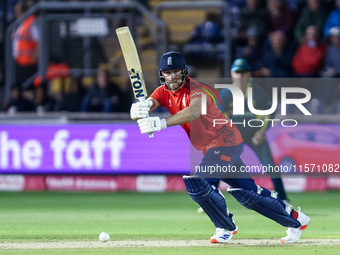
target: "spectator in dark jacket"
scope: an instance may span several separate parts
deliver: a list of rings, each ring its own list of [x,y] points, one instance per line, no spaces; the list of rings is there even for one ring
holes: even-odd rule
[[[327,47],[326,51],[324,67],[324,72],[322,73],[324,77],[340,77],[340,26],[336,26],[338,27],[334,27],[329,30],[330,36],[330,43]]]
[[[228,4],[230,12],[230,33],[231,33],[233,37],[235,37],[237,32],[237,28],[239,27],[239,17],[241,9],[246,5],[246,0],[226,0],[226,1]]]
[[[110,83],[109,78],[109,72],[104,70],[100,69],[97,75],[97,82],[91,86],[82,101],[80,110],[84,112],[115,112],[120,111],[120,105],[124,103],[124,97],[121,91],[117,85],[113,83]]]
[[[269,13],[268,32],[273,32],[277,30],[281,30],[287,35],[291,35],[292,27],[293,29],[294,19],[294,14],[292,10],[288,7],[289,6],[282,1],[284,0],[268,0],[268,3],[267,8]]]
[[[246,0],[226,0],[226,1],[231,8],[236,7],[241,9],[242,8],[246,5]]]
[[[85,90],[82,85],[81,83],[81,79],[76,79],[72,78],[72,79],[69,90],[63,94],[60,102],[56,105],[55,110],[57,111],[61,111],[78,112],[80,109],[81,103],[83,99],[85,94]]]
[[[213,13],[208,13],[207,16],[206,21],[201,24],[197,25],[195,28],[193,35],[192,35],[189,43],[197,44],[208,43],[214,44],[219,43],[223,41],[220,32],[221,28],[219,24],[219,19],[217,15]]]
[[[265,8],[261,8],[259,0],[247,0],[247,4],[246,7],[241,10],[240,17],[240,27],[238,28],[237,35],[237,39],[246,40],[247,36],[246,35],[247,30],[251,27],[255,27],[257,31],[259,36],[261,37],[265,36],[267,29],[266,31],[267,25],[267,12]]]
[[[263,55],[261,62],[263,67],[255,73],[255,77],[271,77],[275,78],[282,77],[291,77],[292,75],[291,63],[295,52],[294,46],[290,43],[287,43],[287,39],[285,33],[279,30],[270,34],[268,41],[264,44]]]
[[[324,8],[322,4],[321,6],[320,0],[308,0],[308,5],[303,9],[301,14],[298,19],[295,30],[294,31],[295,41],[300,42],[303,38],[305,34],[307,27],[312,26],[316,26],[316,27],[318,31],[322,31],[324,25],[328,15],[327,12],[326,8]]]
[[[34,101],[35,111],[39,113],[44,112],[49,112],[54,110],[54,105],[55,107],[56,102],[53,98],[48,95],[47,90],[47,84],[45,83],[41,83],[39,87],[35,88],[35,94]]]
[[[285,1],[287,5],[288,5],[290,9],[295,11],[298,10],[298,2],[301,0],[287,0]]]
[[[330,29],[330,43],[327,47],[326,51],[324,67],[324,71],[321,72],[321,76],[325,78],[329,78],[340,77],[340,26],[338,27],[334,27]],[[316,83],[313,88],[313,95],[327,105],[338,104],[335,102],[339,100],[339,90],[340,88],[339,83],[339,79],[316,79]],[[334,110],[331,106],[329,109]]]
[[[7,113],[24,112],[29,112],[34,111],[34,107],[32,103],[28,100],[22,96],[22,91],[20,86],[13,86],[11,89],[10,100],[9,98],[8,104],[5,105],[5,110],[9,112]]]
[[[246,46],[239,46],[236,48],[235,59],[242,58],[246,59],[251,67],[254,69],[252,70],[257,70],[262,66],[261,62],[262,54],[262,45],[261,45],[259,37],[255,27],[252,27],[248,29],[247,34],[247,42]]]

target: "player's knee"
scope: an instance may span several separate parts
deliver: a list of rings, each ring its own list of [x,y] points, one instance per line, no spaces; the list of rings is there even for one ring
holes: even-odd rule
[[[213,188],[211,186],[206,180],[199,177],[193,176],[183,176],[183,180],[185,184],[187,192],[192,198],[195,202],[202,202],[205,200],[209,199],[212,195],[208,195],[213,192]]]
[[[227,192],[234,196],[237,201],[242,205],[249,209],[255,209],[258,204],[261,197],[256,193],[251,190],[249,190],[238,188],[228,188]]]

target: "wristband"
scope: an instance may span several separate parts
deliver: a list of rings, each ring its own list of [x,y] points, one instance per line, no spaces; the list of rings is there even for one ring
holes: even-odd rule
[[[160,119],[161,129],[163,129],[167,128],[167,126],[166,119],[164,118],[162,119]]]

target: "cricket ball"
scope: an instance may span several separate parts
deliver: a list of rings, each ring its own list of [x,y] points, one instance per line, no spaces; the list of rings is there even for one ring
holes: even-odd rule
[[[101,242],[105,242],[109,240],[110,238],[109,234],[105,232],[102,232],[101,234],[100,232],[99,239]]]

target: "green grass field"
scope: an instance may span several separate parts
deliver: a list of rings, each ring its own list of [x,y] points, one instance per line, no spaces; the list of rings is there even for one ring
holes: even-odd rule
[[[15,193],[1,192],[0,197],[0,254],[169,254],[206,254],[220,249],[238,254],[340,254],[340,233],[340,192],[288,194],[295,208],[300,205],[302,210],[311,217],[311,222],[301,238],[306,239],[332,239],[339,244],[327,247],[318,245],[317,241],[308,245],[271,245],[255,246],[237,245],[237,240],[248,239],[279,239],[285,235],[285,228],[262,216],[239,205],[231,195],[225,194],[229,209],[234,214],[234,218],[239,227],[239,231],[232,241],[232,245],[217,245],[210,247],[137,247],[116,248],[107,246],[109,242],[133,240],[205,240],[209,244],[209,238],[214,232],[215,228],[206,215],[195,213],[198,207],[186,193],[95,193],[37,192]],[[73,241],[89,243],[98,242],[98,247],[88,247],[73,249],[68,247],[56,249],[52,246],[47,249],[5,249],[3,243],[14,242],[35,242],[40,243],[48,241],[63,242],[67,243]],[[102,243],[98,241],[98,235],[103,231],[108,232],[112,239],[107,243]]]

